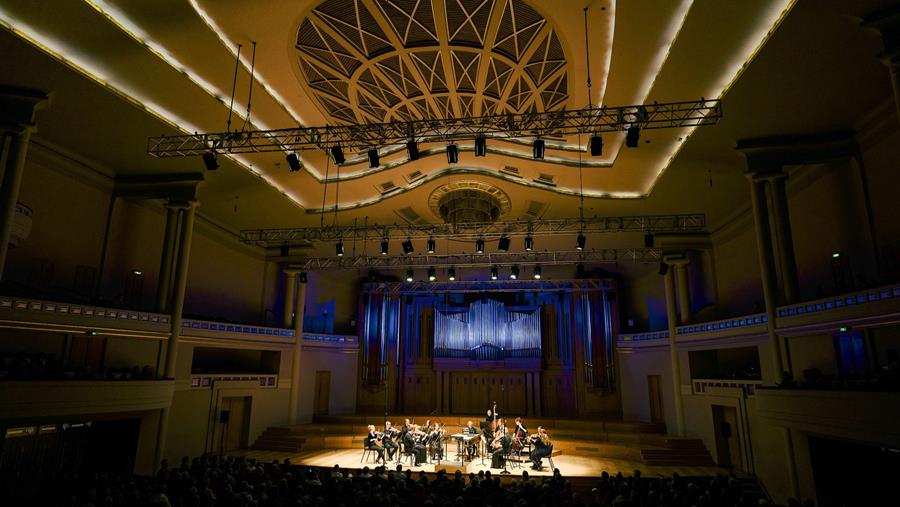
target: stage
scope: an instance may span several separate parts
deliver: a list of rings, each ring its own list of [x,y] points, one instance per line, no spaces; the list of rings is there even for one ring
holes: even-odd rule
[[[553,462],[565,477],[598,477],[605,471],[612,475],[620,472],[628,476],[638,469],[644,477],[670,476],[674,473],[684,476],[709,476],[728,473],[727,469],[709,466],[670,466],[648,465],[642,462],[618,459],[561,454],[553,458]],[[372,460],[361,462],[363,449],[325,449],[295,453],[287,452],[246,449],[226,452],[227,455],[254,458],[262,462],[281,461],[288,458],[295,464],[319,467],[332,467],[336,465],[348,469],[361,469],[366,466],[373,468],[377,466]],[[471,462],[466,462],[465,467],[459,467],[459,462],[446,461],[418,466],[410,466],[407,459],[403,465],[404,470],[409,469],[415,471],[434,472],[443,469],[451,473],[458,469],[465,473],[491,470],[492,474],[500,473],[503,469],[489,469],[490,461],[477,458]],[[544,458],[544,470],[539,472],[530,469],[530,462],[522,464],[521,468],[509,468],[511,475],[520,476],[524,469],[532,476],[552,475],[548,460]],[[392,469],[396,467],[397,461],[390,461],[386,464]]]

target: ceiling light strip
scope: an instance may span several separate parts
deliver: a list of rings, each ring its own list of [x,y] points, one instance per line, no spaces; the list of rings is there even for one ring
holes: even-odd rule
[[[597,107],[602,107],[605,97],[606,90],[608,86],[610,69],[611,69],[613,49],[615,34],[616,0],[610,0],[610,4],[606,12],[608,18],[607,35],[605,61],[605,67],[606,71],[600,86],[597,103]]]

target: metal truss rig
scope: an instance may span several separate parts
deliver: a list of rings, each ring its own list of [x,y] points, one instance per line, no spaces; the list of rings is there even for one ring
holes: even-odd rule
[[[241,131],[153,137],[148,140],[148,154],[159,157],[175,157],[198,156],[211,151],[227,153],[240,153],[326,149],[337,146],[347,149],[364,150],[405,143],[412,139],[420,141],[445,141],[480,137],[530,137],[551,136],[555,137],[585,133],[621,132],[632,127],[652,129],[690,127],[716,124],[722,116],[721,102],[717,99],[701,99],[697,101],[662,103],[535,113],[509,114],[462,118],[424,119],[402,122],[246,131]]]
[[[268,247],[330,241],[376,240],[387,238],[474,240],[480,238],[488,240],[498,238],[505,235],[510,237],[554,235],[558,234],[632,232],[657,233],[682,232],[704,232],[706,228],[705,214],[681,214],[607,217],[524,220],[497,222],[474,222],[454,224],[403,224],[284,229],[267,229],[241,230],[240,235],[241,242]]]
[[[486,281],[482,280],[462,281],[417,281],[404,283],[400,282],[377,282],[363,284],[361,290],[366,293],[415,294],[425,294],[432,295],[448,293],[497,292],[548,291],[575,291],[590,292],[615,290],[614,284],[608,279],[584,278],[586,279],[534,280],[506,280]]]
[[[462,268],[469,267],[555,265],[574,265],[579,263],[610,264],[621,262],[658,263],[662,258],[662,250],[654,248],[624,248],[583,251],[511,252],[504,252],[477,254],[432,254],[401,256],[370,256],[309,258],[299,263],[290,264],[290,268],[305,271],[341,270],[373,268],[393,269],[410,268]]]

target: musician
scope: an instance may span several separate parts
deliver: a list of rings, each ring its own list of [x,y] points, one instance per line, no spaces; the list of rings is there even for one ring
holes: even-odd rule
[[[524,448],[525,441],[528,435],[527,429],[525,426],[521,417],[516,417],[515,422],[514,445],[515,451],[519,451]]]
[[[490,451],[492,455],[492,463],[491,468],[503,468],[503,456],[509,452],[510,440],[504,419],[498,418],[495,430],[494,431],[490,446]]]
[[[532,469],[539,471],[543,470],[542,459],[552,455],[552,443],[546,431],[547,430],[540,426],[537,429],[537,433],[529,437],[529,441],[533,446],[530,456],[533,463]]]
[[[385,421],[385,428],[383,434],[382,444],[386,452],[388,460],[393,460],[394,455],[398,450],[398,446],[394,439],[399,432],[392,427],[391,421]]]
[[[368,425],[368,433],[365,439],[364,444],[366,449],[377,453],[376,463],[380,462],[384,463],[384,449],[381,445],[381,436],[376,433],[374,425]]]
[[[477,448],[477,439],[470,439],[466,444],[466,453],[469,459],[474,458]],[[463,429],[462,433],[465,435],[477,435],[479,431],[474,425],[473,421],[469,420],[466,425]]]
[[[443,459],[443,449],[442,440],[445,433],[442,423],[434,422],[431,430],[428,435],[428,440],[432,455],[437,457],[438,460]]]
[[[403,440],[406,451],[414,453],[415,457],[415,465],[417,466],[427,461],[426,448],[423,442],[425,435],[417,425],[411,425]]]

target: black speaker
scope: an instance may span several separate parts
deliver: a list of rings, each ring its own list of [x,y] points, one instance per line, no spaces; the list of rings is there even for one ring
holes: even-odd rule
[[[661,275],[666,275],[668,271],[668,266],[665,262],[661,262],[659,266],[658,274]]]
[[[229,422],[230,416],[230,411],[228,410],[221,410],[220,413],[219,422],[223,424],[227,424]]]

